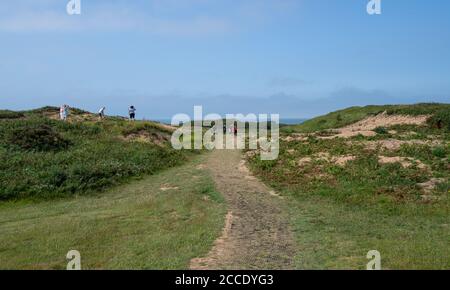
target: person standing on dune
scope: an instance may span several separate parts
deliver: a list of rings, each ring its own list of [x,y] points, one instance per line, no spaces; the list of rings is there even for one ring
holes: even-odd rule
[[[67,119],[69,107],[69,106],[65,104],[60,107],[60,119],[64,121],[68,120]]]
[[[131,120],[135,120],[135,114],[136,110],[134,106],[133,105],[129,107],[129,119]]]
[[[66,105],[61,105],[60,108],[60,120],[64,120],[64,106]]]
[[[102,119],[103,119],[105,115],[105,111],[106,107],[102,107],[99,111],[98,114],[99,112],[99,118]]]

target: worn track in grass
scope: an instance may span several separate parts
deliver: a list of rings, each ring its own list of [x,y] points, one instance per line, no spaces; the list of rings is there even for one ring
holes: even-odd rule
[[[257,179],[251,175],[244,162],[240,150],[216,150],[211,153],[204,166],[210,170],[218,190],[226,199],[228,206],[228,211],[222,235],[215,243],[209,254],[205,257],[192,259],[190,269],[289,269],[294,268],[292,260],[295,254],[295,244],[284,205],[283,199]]]

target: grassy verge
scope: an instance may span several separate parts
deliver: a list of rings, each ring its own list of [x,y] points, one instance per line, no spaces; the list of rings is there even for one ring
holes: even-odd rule
[[[78,250],[81,254],[82,269],[186,269],[191,258],[205,255],[210,249],[215,238],[219,235],[222,228],[225,205],[221,196],[215,191],[213,183],[207,172],[196,167],[204,156],[198,156],[192,163],[167,170],[141,180],[109,190],[102,194],[57,200],[36,202],[21,201],[0,203],[0,268],[5,269],[65,269],[67,262],[64,255],[70,250]]]
[[[450,269],[450,264],[450,225],[448,219],[448,206],[415,205],[411,204],[399,206],[394,212],[390,212],[389,208],[351,205],[343,203],[324,197],[299,195],[291,192],[284,192],[283,195],[289,195],[290,212],[299,250],[295,258],[295,264],[298,269],[365,269],[367,262],[366,255],[369,250],[378,250],[381,254],[382,269]]]

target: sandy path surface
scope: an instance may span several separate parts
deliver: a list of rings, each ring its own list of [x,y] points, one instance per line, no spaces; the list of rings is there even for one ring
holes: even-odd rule
[[[215,150],[210,155],[204,166],[210,170],[215,181],[217,188],[226,199],[228,206],[228,213],[226,217],[226,223],[221,237],[217,239],[210,253],[205,257],[192,259],[190,267],[192,269],[293,269],[292,261],[295,254],[293,235],[289,227],[288,217],[283,209],[283,200],[257,179],[252,176],[242,160],[241,152],[236,150]]]

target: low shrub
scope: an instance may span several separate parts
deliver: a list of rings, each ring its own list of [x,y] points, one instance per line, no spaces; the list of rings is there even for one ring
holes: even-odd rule
[[[64,138],[50,126],[46,124],[27,124],[12,130],[8,133],[6,138],[7,144],[13,146],[18,147],[24,150],[39,151],[56,151],[68,148],[71,142]]]
[[[376,134],[384,135],[388,134],[388,130],[384,127],[378,127],[374,129],[374,132],[378,133]]]
[[[445,158],[447,154],[447,153],[444,147],[440,146],[439,147],[435,147],[432,151],[432,154],[436,157],[441,158]]]
[[[443,109],[434,114],[433,116],[428,119],[428,124],[434,128],[443,129],[450,131],[450,109]]]

